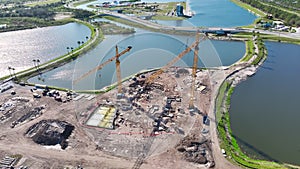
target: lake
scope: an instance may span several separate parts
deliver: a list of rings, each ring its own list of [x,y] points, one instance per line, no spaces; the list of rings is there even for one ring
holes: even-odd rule
[[[300,165],[300,137],[299,133],[300,125],[299,121],[300,117],[299,109],[300,83],[299,73],[300,71],[300,45],[270,42],[267,42],[266,45],[269,55],[265,62],[255,75],[237,86],[232,96],[230,112],[231,124],[233,133],[238,139],[238,141],[243,151],[257,158],[264,158]]]
[[[129,45],[133,47],[131,51],[120,58],[121,62],[122,77],[126,77],[145,69],[161,67],[169,62],[181,52],[194,41],[194,37],[180,36],[172,36],[158,33],[144,32],[142,31],[132,35],[112,35],[106,36],[105,40],[99,44],[99,45],[76,60],[65,65],[43,74],[43,77],[36,77],[29,79],[29,82],[62,87],[72,89],[100,89],[116,81],[115,63],[113,62],[104,67],[103,69],[87,77],[75,85],[77,86],[72,86],[72,80],[77,78],[85,72],[107,60],[115,55],[115,45],[119,45],[119,52],[125,49]],[[233,64],[245,54],[245,46],[244,42],[230,41],[223,41],[207,40],[200,43],[199,60],[198,67],[206,67],[227,66]],[[193,52],[191,52],[185,56],[175,65],[180,66],[192,66],[193,60]]]
[[[191,18],[186,20],[168,21],[153,21],[163,25],[178,26],[188,27],[186,26],[215,27],[234,27],[252,24],[257,17],[257,16],[242,8],[235,4],[229,0],[190,0],[185,2],[190,3],[190,8],[196,14]],[[88,10],[94,10],[86,6],[93,4],[102,3],[107,0],[101,0],[80,5],[75,8],[78,8]],[[158,3],[175,2],[171,0],[145,0],[141,2],[153,3],[156,2]],[[182,0],[177,2],[183,2]]]
[[[39,59],[43,63],[65,54],[67,53],[67,47],[71,47],[75,48],[78,47],[77,41],[86,41],[86,36],[90,37],[91,33],[90,29],[84,25],[76,23],[69,23],[69,24],[58,26],[47,27],[17,31],[0,33],[0,77],[7,75],[9,75],[8,66],[14,67],[16,71],[20,71],[34,66],[32,59]]]

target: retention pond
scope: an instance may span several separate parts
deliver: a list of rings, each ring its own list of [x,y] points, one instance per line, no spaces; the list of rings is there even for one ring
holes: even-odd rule
[[[171,36],[163,34],[147,32],[143,32],[131,35],[111,35],[105,36],[105,40],[100,43],[97,47],[88,52],[78,59],[63,66],[47,72],[40,76],[29,79],[29,82],[78,90],[91,90],[100,89],[115,82],[116,80],[115,63],[112,62],[99,71],[83,79],[74,85],[72,82],[87,71],[107,60],[115,55],[115,45],[119,45],[119,52],[129,46],[133,47],[131,51],[120,58],[121,62],[121,69],[123,78],[136,73],[142,70],[153,68],[162,67],[170,61],[186,48],[190,44],[194,41],[194,37],[178,36]],[[225,41],[207,40],[200,43],[199,60],[198,67],[206,67],[227,66],[232,64],[239,60],[245,53],[245,43],[237,41]],[[191,52],[174,65],[186,67],[192,66],[193,60],[193,52]]]
[[[68,52],[67,47],[71,48],[71,47],[75,48],[78,47],[77,41],[86,41],[86,36],[90,37],[91,33],[90,29],[86,26],[78,23],[70,23],[65,25],[48,27],[32,29],[16,31],[0,33],[0,77],[7,75],[9,75],[8,66],[15,68],[15,72],[20,71],[34,66],[33,59],[39,59],[41,63],[43,63],[65,54]]]
[[[266,46],[268,50],[268,58],[255,75],[237,86],[232,96],[230,112],[231,124],[232,130],[234,135],[237,139],[243,151],[252,156],[258,158],[263,158],[300,165],[300,135],[299,133],[300,125],[299,121],[300,117],[299,107],[300,85],[299,71],[300,72],[300,45],[278,43],[272,42],[267,42]]]

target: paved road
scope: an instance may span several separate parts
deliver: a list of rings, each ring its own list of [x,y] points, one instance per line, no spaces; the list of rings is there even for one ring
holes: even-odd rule
[[[300,39],[300,32],[296,33],[282,32],[274,32],[266,30],[248,29],[227,28],[219,27],[200,28],[196,26],[192,27],[180,27],[172,26],[162,25],[146,20],[144,20],[134,16],[130,16],[123,14],[118,13],[116,12],[112,12],[108,10],[100,10],[99,9],[98,14],[105,14],[117,17],[143,25],[154,29],[163,30],[173,30],[187,32],[195,32],[199,30],[213,31],[223,29],[221,30],[228,31],[232,31],[249,32],[258,31],[265,34],[275,35],[283,37],[293,38]],[[72,3],[68,5],[70,6],[65,6],[67,7],[75,9],[82,9],[79,7],[74,7]],[[87,7],[83,8],[86,10],[92,11],[96,11],[95,9]]]
[[[218,90],[220,87],[223,81],[225,80],[229,73],[228,72],[224,73],[225,74],[221,73],[213,74],[211,78],[214,79],[214,83],[213,88],[212,98],[209,111],[208,114],[210,120],[210,124],[209,128],[212,145],[212,149],[213,155],[215,162],[215,168],[218,169],[239,169],[240,167],[228,161],[223,155],[221,151],[220,144],[217,131],[217,125],[215,113],[215,104],[214,104],[218,94]]]
[[[148,20],[144,20],[134,16],[129,16],[124,14],[116,13],[118,12],[113,12],[106,10],[102,10],[98,12],[104,14],[105,14],[121,18],[122,19],[137,23],[154,29],[167,30],[172,30],[188,32],[195,32],[199,30],[219,30],[221,29],[231,31],[235,31],[238,29],[232,28],[213,27],[207,28],[200,28],[196,26],[192,27],[183,27],[171,26],[163,25],[152,22]]]
[[[214,31],[222,29],[222,30],[227,31],[231,31],[248,32],[259,31],[260,33],[274,35],[284,37],[300,39],[300,33],[279,32],[270,31],[266,30],[248,29],[227,28],[219,27],[200,28],[195,26],[196,27],[182,27],[170,26],[162,25],[146,20],[141,19],[137,17],[124,15],[125,14],[120,14],[115,12],[105,11],[100,11],[106,14],[124,19],[130,21],[141,24],[142,25],[156,29],[163,30],[173,30],[187,32],[195,32],[199,30],[200,31]]]

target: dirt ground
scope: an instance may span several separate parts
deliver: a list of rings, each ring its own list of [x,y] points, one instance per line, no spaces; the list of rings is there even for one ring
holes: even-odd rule
[[[62,20],[67,18],[71,18],[72,17],[72,13],[66,12],[59,12],[61,13],[56,13],[54,19],[57,20]]]
[[[133,106],[132,110],[122,111],[120,106],[126,99],[117,99],[115,89],[107,93],[99,95],[81,94],[74,96],[72,101],[58,101],[51,97],[42,95],[43,89],[33,90],[33,86],[21,86],[15,83],[13,88],[0,94],[0,105],[6,105],[6,109],[0,112],[0,117],[10,111],[11,115],[0,122],[0,159],[7,155],[15,155],[19,153],[22,157],[15,167],[25,166],[36,169],[47,168],[129,168],[209,168],[209,166],[217,168],[236,168],[222,156],[216,133],[213,108],[214,99],[219,85],[225,77],[226,72],[202,70],[197,73],[194,102],[196,112],[189,109],[192,79],[190,75],[191,70],[187,69],[181,74],[178,68],[172,68],[160,76],[155,82],[160,88],[159,84],[164,87],[163,91],[154,87],[144,93],[138,94],[134,92],[140,89],[142,85],[129,85],[135,83],[132,79],[123,83],[124,98],[139,96],[132,101],[139,106]],[[64,121],[76,126],[68,140],[69,145],[66,150],[59,149],[49,146],[38,145],[24,135],[28,128],[43,119],[56,119]],[[90,116],[94,107],[100,104],[107,104],[114,105],[119,111],[115,121],[116,125],[115,129],[109,129],[87,126],[86,122]],[[11,128],[12,123],[35,108],[41,106],[45,107],[38,116],[23,121]],[[167,114],[162,115],[169,98],[175,96],[171,104],[173,111],[169,110]],[[200,150],[205,154],[200,159],[207,160],[204,164],[199,164]],[[155,123],[158,119],[163,119],[162,127]],[[67,93],[60,91],[61,98],[66,98]],[[158,111],[152,111],[153,105],[158,105]],[[33,93],[39,94],[42,98],[34,98]],[[203,118],[208,114],[208,120],[203,124]],[[16,97],[21,97],[27,101],[16,100]],[[136,77],[142,81],[145,77]],[[144,74],[147,78],[150,74]],[[15,95],[10,94],[15,91]]]

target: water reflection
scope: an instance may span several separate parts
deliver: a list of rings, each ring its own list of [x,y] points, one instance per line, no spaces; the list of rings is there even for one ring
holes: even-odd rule
[[[39,83],[68,88],[72,88],[72,79],[75,79],[89,70],[115,55],[115,46],[117,43],[121,50],[125,49],[128,45],[133,46],[132,51],[131,51],[120,58],[121,62],[122,77],[126,77],[139,71],[144,69],[160,67],[166,64],[181,52],[194,41],[194,37],[178,36],[172,36],[156,33],[141,33],[130,36],[131,35],[114,35],[106,36],[105,40],[99,44],[96,48],[88,52],[74,62],[69,63],[63,66],[44,74],[45,82],[37,81],[39,80],[35,77],[29,80],[30,82]],[[226,65],[231,65],[242,57],[245,52],[245,44],[242,42],[214,41],[204,41],[200,43],[199,60],[198,67],[208,67]],[[76,84],[75,89],[99,89],[110,84],[115,81],[115,63],[112,62],[99,71],[92,74]],[[191,66],[193,61],[193,53],[189,53],[183,57],[181,61],[177,63],[179,67],[183,65]]]
[[[231,123],[233,134],[271,157],[280,161],[300,165],[300,155],[299,148],[300,138],[299,131],[300,125],[299,121],[300,117],[299,109],[300,81],[299,75],[300,69],[300,59],[299,55],[300,47],[299,45],[271,42],[266,42],[266,47],[274,57],[268,57],[267,60],[258,71],[255,76],[251,77],[246,81],[237,86],[233,94],[232,98],[230,111]],[[243,143],[240,143],[242,147],[248,154],[257,155],[255,152],[251,151],[251,148],[243,147]]]
[[[77,41],[86,41],[86,36],[90,36],[90,32],[89,28],[84,25],[76,23],[70,23],[65,25],[33,29],[1,33],[0,34],[0,44],[1,48],[0,53],[0,77],[10,74],[6,66],[11,66],[15,68],[17,72],[34,66],[33,59],[39,59],[41,64],[62,55],[67,53],[67,47],[75,48],[78,46]]]

